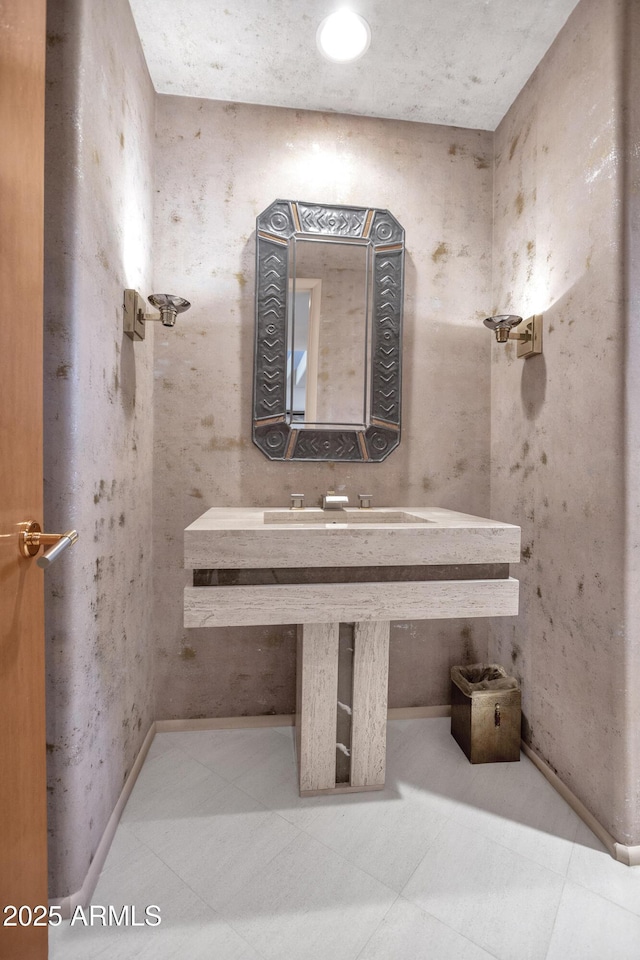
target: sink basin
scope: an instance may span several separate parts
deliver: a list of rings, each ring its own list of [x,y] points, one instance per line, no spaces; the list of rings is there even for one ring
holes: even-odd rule
[[[333,513],[317,508],[291,510],[284,508],[220,507],[209,509],[185,529],[185,567],[193,569],[274,569],[308,567],[378,567],[418,565],[517,563],[520,555],[520,529],[516,526],[437,507],[377,508],[353,508]]]
[[[319,508],[309,508],[289,510],[271,509],[263,511],[263,520],[264,524],[285,523],[322,524],[364,524],[373,525],[383,523],[387,524],[428,523],[434,523],[431,519],[399,510],[392,510],[376,508],[347,508],[337,510],[326,510]]]

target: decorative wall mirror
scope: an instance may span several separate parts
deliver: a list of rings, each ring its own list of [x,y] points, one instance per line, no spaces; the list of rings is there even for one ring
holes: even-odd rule
[[[277,200],[258,216],[256,234],[256,334],[254,368],[253,440],[269,459],[283,460],[376,462],[385,459],[400,442],[404,229],[387,210]]]

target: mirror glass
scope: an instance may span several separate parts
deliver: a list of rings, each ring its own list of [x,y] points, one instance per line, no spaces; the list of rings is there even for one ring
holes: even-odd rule
[[[330,243],[293,238],[293,247],[289,327],[292,342],[288,352],[288,371],[287,413],[293,421],[325,426],[339,423],[363,427],[366,421],[367,352],[368,246],[354,243]]]
[[[404,230],[388,211],[365,208],[326,206],[278,199],[257,220],[256,325],[253,440],[270,459],[380,461],[400,443],[400,425]]]

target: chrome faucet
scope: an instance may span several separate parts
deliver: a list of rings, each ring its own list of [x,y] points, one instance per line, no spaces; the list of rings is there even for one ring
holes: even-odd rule
[[[350,503],[347,495],[336,495],[335,491],[329,490],[323,497],[323,510],[341,510]]]

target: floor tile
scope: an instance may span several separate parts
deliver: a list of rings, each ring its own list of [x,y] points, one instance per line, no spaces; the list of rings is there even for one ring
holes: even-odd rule
[[[480,765],[466,798],[453,810],[452,817],[473,832],[478,833],[565,876],[573,848],[573,843],[580,819],[531,762],[524,755],[520,762]]]
[[[289,843],[297,836],[299,831],[291,824],[234,786],[229,784],[195,809],[190,816],[161,820],[135,821],[130,825],[137,837],[150,847],[169,867],[211,906],[216,909],[237,893]]]
[[[49,960],[135,960],[196,960],[262,960],[261,955],[201,901],[197,900],[188,908],[182,902],[180,920],[171,922],[163,921],[160,926],[151,928],[111,927],[70,927],[67,922],[49,934]]]
[[[493,960],[493,956],[458,933],[403,898],[399,898],[356,960]]]
[[[148,849],[135,835],[126,823],[121,821],[117,829],[110,847],[102,872],[103,875],[106,871],[116,871],[121,868],[125,869],[135,855]]]
[[[574,960],[636,960],[640,955],[640,870],[615,862],[527,759],[515,764],[471,765],[451,736],[449,718],[389,722],[387,783],[384,791],[300,799],[298,794],[293,727],[156,734],[115,836],[93,900],[94,906],[135,907],[138,922],[149,904],[161,907],[160,927],[70,927],[68,922],[50,931],[50,958],[59,960],[307,960],[548,960]]]
[[[163,754],[175,748],[180,749],[180,739],[179,735],[168,733],[156,733],[148,750],[145,760],[146,763],[157,758]]]
[[[174,816],[185,815],[196,806],[219,790],[227,785],[227,781],[215,774],[207,767],[177,749],[172,749],[145,763],[126,805],[121,822],[125,823]]]
[[[279,734],[289,739],[293,740],[295,737],[295,725],[291,724],[287,724],[289,725],[274,727],[273,730]]]
[[[137,938],[134,932],[127,929],[115,946],[118,948],[104,955],[111,960],[186,960],[262,960],[261,955],[242,939],[230,926],[219,919],[210,919],[211,910],[208,915],[192,913],[182,924],[162,929],[153,943],[152,932],[143,933]],[[202,911],[207,909],[203,903]]]
[[[191,733],[199,731],[185,730],[170,730],[166,731],[157,732],[152,745],[153,746],[158,739],[162,745],[166,744],[175,749],[183,750],[187,739]]]
[[[84,926],[79,914],[73,925],[68,920],[52,931],[50,938],[50,960],[93,960],[100,957],[110,960],[156,960],[208,960],[213,956],[218,960],[260,960],[259,954],[143,844],[128,835],[131,841],[129,857],[109,858],[92,898],[93,920],[91,907],[84,908],[84,914],[91,926]],[[151,905],[158,906],[161,923],[145,924],[145,920],[154,920],[158,911],[147,914],[146,909]],[[111,925],[109,923],[109,907],[113,908]],[[105,909],[103,921],[100,907]],[[115,919],[120,919],[122,925],[117,925]]]
[[[403,721],[389,721],[387,727],[388,743],[393,745],[397,734],[400,749],[418,750],[418,760],[421,756],[428,757],[434,753],[438,753],[460,762],[464,761],[472,772],[478,768],[469,764],[464,754],[451,734],[451,718],[423,718]]]
[[[402,895],[501,960],[544,960],[564,882],[562,877],[450,820],[439,834],[404,890]]]
[[[614,859],[597,838],[585,824],[580,823],[576,836],[576,840],[568,870],[568,878],[595,893],[640,916],[640,866],[630,867]],[[637,953],[640,957],[640,946]]]
[[[143,912],[148,905],[153,904],[159,906],[162,913],[175,911],[174,901],[179,900],[180,896],[186,892],[188,899],[196,899],[191,891],[187,889],[183,881],[144,843],[135,838],[126,857],[120,857],[115,861],[107,859],[92,898],[92,903],[110,905],[133,904],[138,912]]]
[[[49,928],[48,953],[48,960],[97,960],[101,957],[105,958],[110,956],[109,950],[112,943],[112,939],[107,932],[93,927],[86,928],[81,925],[70,927],[69,920],[64,920],[61,925]]]
[[[234,785],[240,788],[269,808],[275,811],[297,827],[303,829],[313,821],[323,806],[330,806],[338,797],[325,796],[300,798],[294,741],[281,736],[281,743],[278,749],[270,752],[266,758],[255,764],[241,776],[234,781]]]
[[[640,955],[640,918],[605,899],[569,881],[565,885],[548,954],[546,960],[636,960]]]
[[[430,809],[432,815],[447,818],[451,817],[461,801],[465,800],[469,794],[477,772],[463,757],[447,755],[434,746],[428,751],[418,740],[409,747],[403,745],[402,752],[398,757],[388,756],[386,782],[386,787],[399,794],[411,796],[421,795],[423,804]]]
[[[262,870],[258,872],[225,906],[223,913],[235,930],[270,960],[353,960],[374,932],[396,898],[395,892],[356,868],[312,838],[301,834]]]
[[[450,816],[458,802],[466,798],[477,775],[478,767],[470,764],[451,736],[449,730],[450,720],[445,719],[413,720],[410,726],[401,731],[391,730],[388,738],[386,783],[388,787],[399,789],[400,784],[416,787],[430,797],[432,808],[445,816]]]
[[[308,833],[353,863],[393,889],[400,892],[422,859],[430,844],[447,821],[441,807],[433,805],[431,796],[426,792],[407,785],[399,785],[397,790],[388,787],[383,791],[348,795],[332,798],[340,802],[317,810],[316,815],[305,828]]]
[[[278,751],[281,747],[283,736],[276,728],[257,728],[202,731],[184,733],[184,743],[182,749],[193,758],[227,780],[232,781],[250,769],[258,762],[266,758],[271,752]]]
[[[403,732],[407,730],[415,721],[410,719],[399,719],[395,720],[389,720],[387,724],[388,732],[388,737],[392,731],[399,731]]]

